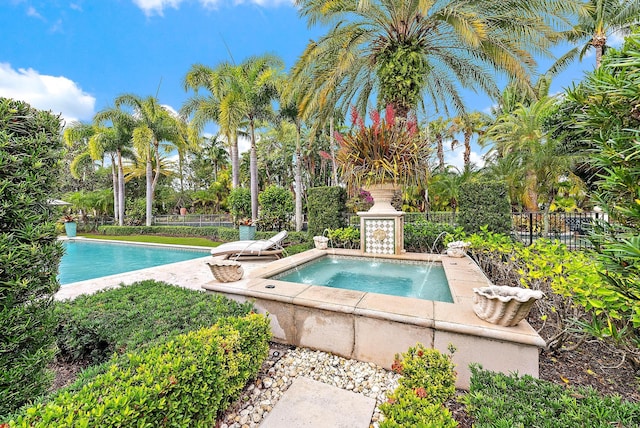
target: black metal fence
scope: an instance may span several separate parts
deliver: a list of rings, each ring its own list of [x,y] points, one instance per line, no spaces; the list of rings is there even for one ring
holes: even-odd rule
[[[164,215],[154,216],[152,224],[156,226],[191,226],[195,227],[212,226],[216,226],[233,227],[233,220],[231,214],[213,214],[209,215],[199,214],[175,215]]]

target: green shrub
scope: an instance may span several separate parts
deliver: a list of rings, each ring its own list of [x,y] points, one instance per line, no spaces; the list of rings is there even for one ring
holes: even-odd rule
[[[59,325],[55,335],[60,352],[59,357],[64,360],[81,360],[93,363],[105,361],[115,352],[122,353],[135,349],[144,344],[183,333],[212,325],[222,317],[245,315],[253,309],[249,303],[241,304],[221,296],[185,289],[160,282],[148,280],[119,288],[101,291],[91,295],[82,295],[71,301],[56,303],[56,312],[59,319]]]
[[[334,248],[339,248],[356,249],[360,248],[360,231],[356,228],[351,226],[347,227],[329,230],[327,236],[329,239],[329,245]]]
[[[480,231],[482,226],[486,226],[490,232],[505,233],[509,233],[511,229],[512,218],[507,186],[502,182],[469,182],[463,184],[460,189],[458,224],[463,227],[464,231],[468,233],[475,233]]]
[[[62,144],[59,133],[61,119],[53,114],[32,109],[27,103],[0,98],[0,323],[2,327],[0,335],[0,414],[9,413],[43,392],[49,387],[52,378],[46,368],[53,357],[53,331],[55,327],[52,304],[54,295],[59,287],[56,276],[63,250],[57,239],[55,224],[57,219],[47,202],[55,194],[62,151]]]
[[[529,376],[509,375],[482,370],[479,365],[471,365],[470,392],[462,398],[467,410],[475,420],[475,427],[546,427],[553,428],[596,427],[640,427],[640,404],[627,402],[616,396],[600,397],[594,389],[573,389]]]
[[[325,229],[335,229],[345,227],[346,197],[346,190],[341,187],[316,187],[308,190],[308,201],[307,205],[308,215],[308,232],[310,236],[319,236],[323,234]]]
[[[455,393],[455,378],[454,365],[450,355],[443,355],[438,350],[427,348],[423,344],[418,344],[401,355],[396,354],[392,369],[402,375],[399,381],[399,386],[389,397],[388,401],[380,405],[380,409],[385,418],[380,425],[384,428],[401,427],[455,427],[457,424],[448,409],[443,406],[445,402],[453,397]]]
[[[230,211],[233,216],[236,223],[243,218],[251,218],[251,195],[249,189],[239,187],[239,188],[232,189],[227,199]]]
[[[290,222],[294,212],[294,207],[293,194],[289,190],[272,184],[259,194],[260,214],[259,225],[261,230],[275,230],[279,231],[285,229],[290,229]]]
[[[433,223],[421,218],[411,223],[405,223],[404,228],[404,241],[406,250],[411,252],[426,253],[424,252],[442,253],[446,248],[445,244],[448,237],[455,237],[459,235],[460,230],[448,224],[442,223]]]
[[[71,388],[60,392],[48,402],[36,405],[26,410],[23,415],[10,422],[8,426],[59,427],[119,426],[215,426],[217,413],[223,410],[238,397],[248,380],[254,378],[268,354],[270,334],[269,320],[260,315],[254,314],[243,318],[221,320],[216,326],[180,335],[169,341],[113,359],[107,370],[97,375],[78,389]]]

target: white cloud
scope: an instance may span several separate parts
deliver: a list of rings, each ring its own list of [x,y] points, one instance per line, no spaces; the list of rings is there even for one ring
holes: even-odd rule
[[[461,172],[464,168],[464,149],[461,145],[453,151],[449,150],[445,152],[445,161],[446,165],[451,165],[455,167]],[[476,152],[472,150],[470,156],[470,162],[476,165],[476,167],[481,168],[484,166],[485,162],[482,154]]]
[[[610,34],[607,39],[607,45],[618,48],[622,46],[624,42],[624,37],[621,33],[617,33],[613,32],[615,33]]]
[[[28,16],[33,17],[44,20],[43,16],[32,6],[29,6],[27,10],[27,14]]]
[[[155,14],[162,16],[165,8],[171,8],[178,9],[185,0],[132,0],[134,4],[140,8],[147,16],[151,16]],[[233,5],[246,4],[253,4],[264,7],[276,7],[285,4],[294,5],[294,0],[229,0]],[[206,9],[215,9],[219,4],[226,0],[195,0]]]
[[[95,98],[81,89],[76,82],[62,76],[55,76],[43,75],[30,68],[14,70],[9,63],[0,63],[0,96],[28,102],[33,107],[43,110],[50,110],[56,114],[61,113],[67,123],[77,120],[90,120],[94,114]]]

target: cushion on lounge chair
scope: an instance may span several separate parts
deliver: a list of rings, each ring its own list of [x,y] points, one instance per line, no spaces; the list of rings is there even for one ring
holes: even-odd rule
[[[282,231],[270,238],[265,240],[247,240],[228,242],[216,247],[211,250],[211,255],[215,256],[224,255],[227,257],[234,256],[274,256],[279,259],[282,249],[282,241],[287,237],[287,231]]]

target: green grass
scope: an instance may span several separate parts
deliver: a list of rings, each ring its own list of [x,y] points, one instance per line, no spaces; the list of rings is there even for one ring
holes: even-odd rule
[[[186,245],[206,247],[215,247],[221,244],[218,242],[214,242],[206,238],[192,237],[173,237],[167,236],[145,235],[115,236],[102,235],[84,234],[77,234],[80,236],[87,238],[105,240],[114,240],[131,242],[148,243],[168,244],[179,245]]]

